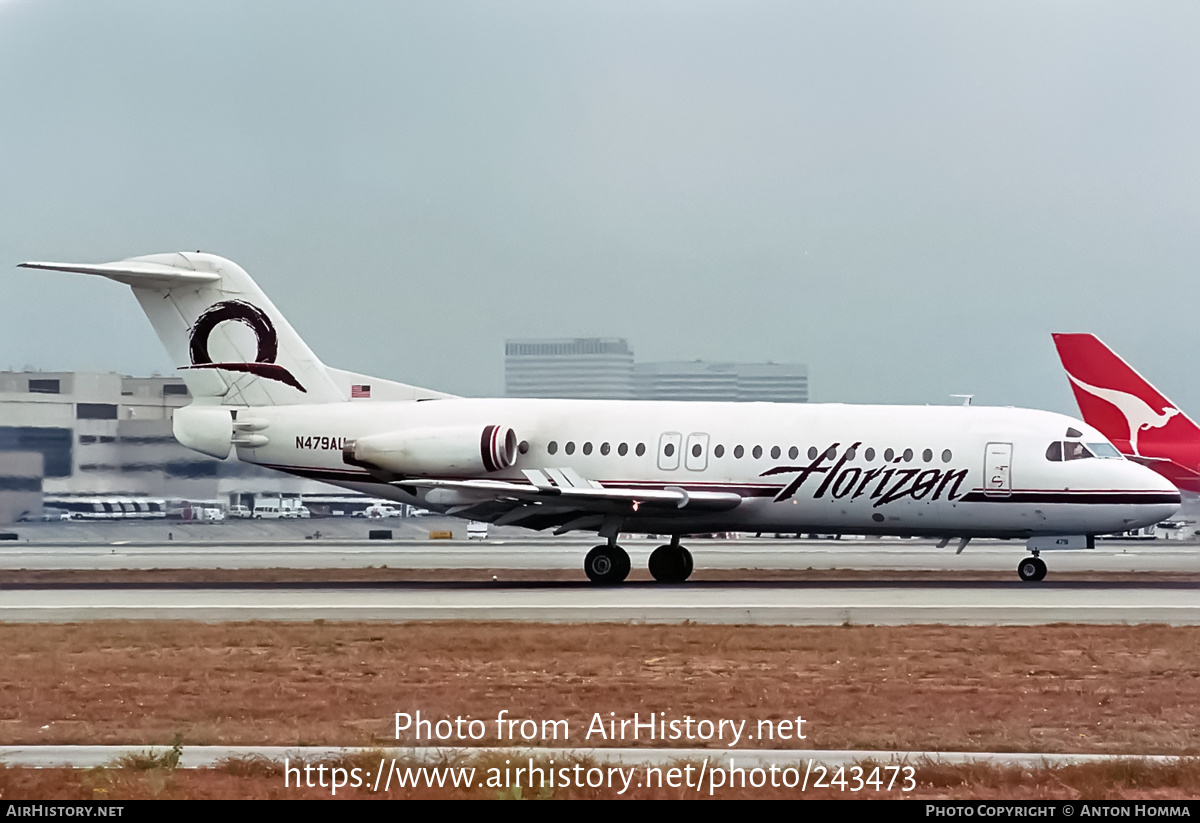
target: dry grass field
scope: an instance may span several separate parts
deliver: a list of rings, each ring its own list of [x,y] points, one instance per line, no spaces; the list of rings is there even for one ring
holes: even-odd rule
[[[427,719],[466,717],[486,721],[480,744],[510,743],[496,735],[495,717],[504,709],[512,719],[565,720],[570,738],[519,742],[582,746],[664,745],[662,741],[584,738],[594,714],[619,718],[662,711],[665,719],[746,720],[750,730],[761,720],[804,719],[805,740],[741,740],[738,747],[1200,755],[1200,629],[1159,626],[933,627],[822,627],[583,625],[492,623],[196,623],[148,622],[0,625],[0,744],[184,744],[407,746],[432,742],[395,734],[395,712],[420,713]],[[988,797],[1195,796],[1200,788],[1195,760],[1165,769],[1104,765],[1040,771],[923,765],[921,796]],[[89,796],[98,788],[110,796],[284,796],[275,765],[241,763],[222,770],[0,771],[2,797]],[[681,739],[665,745],[696,746],[703,741]]]

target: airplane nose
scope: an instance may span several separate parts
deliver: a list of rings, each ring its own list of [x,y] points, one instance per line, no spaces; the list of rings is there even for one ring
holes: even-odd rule
[[[1168,478],[1148,467],[1133,462],[1132,467],[1137,470],[1142,484],[1141,488],[1179,496],[1179,490]]]
[[[1179,511],[1181,504],[1181,494],[1170,480],[1149,468],[1130,461],[1125,469],[1130,481],[1128,488],[1138,493],[1141,503],[1138,507],[1144,518],[1144,525],[1149,525],[1169,518]]]

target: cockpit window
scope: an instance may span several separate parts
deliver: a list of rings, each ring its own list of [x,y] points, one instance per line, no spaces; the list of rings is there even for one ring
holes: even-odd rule
[[[1064,459],[1068,461],[1082,459],[1090,458],[1095,456],[1081,443],[1076,441],[1067,441],[1063,443],[1064,449]]]
[[[1111,443],[1105,442],[1099,443],[1088,443],[1087,447],[1097,458],[1114,459],[1122,459],[1123,456]]]
[[[1070,461],[1091,458],[1098,456],[1109,458],[1120,458],[1120,454],[1114,447],[1107,443],[1091,443],[1086,445],[1077,441],[1055,441],[1050,444],[1046,452],[1046,460],[1053,462]]]
[[[1066,438],[1079,438],[1083,436],[1081,432],[1076,429],[1072,427],[1069,427],[1066,432]]]

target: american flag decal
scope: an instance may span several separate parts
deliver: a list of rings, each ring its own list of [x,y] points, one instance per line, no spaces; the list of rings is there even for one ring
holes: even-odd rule
[[[350,395],[351,399],[360,398],[370,398],[371,394],[371,389],[370,385],[352,385]]]

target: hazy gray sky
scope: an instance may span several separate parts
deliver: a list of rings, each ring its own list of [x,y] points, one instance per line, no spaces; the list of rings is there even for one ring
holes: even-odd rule
[[[501,392],[503,340],[513,336],[624,336],[641,360],[701,358],[809,363],[814,401],[941,403],[953,392],[975,393],[979,402],[1075,411],[1050,339],[1051,331],[1097,332],[1195,417],[1200,414],[1196,269],[1200,253],[1200,5],[1193,2],[559,2],[136,2],[0,0],[0,366],[149,373],[173,368],[126,287],[96,278],[12,269],[21,260],[105,261],[156,252],[203,248],[243,264],[327,364],[476,396]]]

